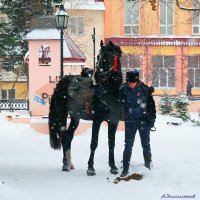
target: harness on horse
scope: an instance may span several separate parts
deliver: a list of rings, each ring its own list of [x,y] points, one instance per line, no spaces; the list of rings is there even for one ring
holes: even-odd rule
[[[91,77],[93,73],[93,70],[88,68],[83,68],[81,74],[82,75],[78,75],[72,76],[72,78],[68,88],[68,93],[69,97],[75,101],[82,107],[85,107],[83,108],[88,115],[91,115],[91,107],[90,103],[92,98],[94,94],[93,90],[93,86]],[[83,93],[81,93],[84,97],[84,102],[81,100],[83,99],[81,95],[80,97],[80,91]]]
[[[86,89],[88,85],[90,88],[90,86],[92,82],[91,83],[91,78],[94,72],[95,71],[89,68],[83,68],[81,72],[81,76],[79,75],[78,77],[77,75],[75,76],[72,75],[72,77],[73,77],[69,86],[68,91],[71,97],[73,93],[73,92],[79,89],[83,86],[85,85],[84,89],[85,87]]]

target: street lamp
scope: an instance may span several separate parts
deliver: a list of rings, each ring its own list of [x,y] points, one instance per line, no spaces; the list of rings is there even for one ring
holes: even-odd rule
[[[59,10],[58,10],[55,15],[56,21],[56,28],[60,30],[60,42],[61,46],[60,44],[61,55],[60,60],[61,58],[60,63],[61,61],[60,77],[62,80],[63,76],[63,73],[64,75],[63,70],[63,32],[65,28],[66,30],[68,23],[69,16],[65,11],[64,7],[61,3]]]

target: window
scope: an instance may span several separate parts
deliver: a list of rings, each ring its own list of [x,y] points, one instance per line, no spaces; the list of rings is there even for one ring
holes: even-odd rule
[[[124,81],[125,81],[126,73],[128,71],[132,69],[138,69],[139,71],[141,64],[141,62],[140,55],[128,54],[123,54],[120,61],[121,61],[122,71],[122,73]]]
[[[163,35],[173,35],[173,25],[174,17],[173,0],[164,0],[160,1],[160,34]]]
[[[8,90],[2,89],[2,99],[6,100],[11,99],[15,99],[15,90],[13,89],[6,89]]]
[[[189,79],[192,83],[194,87],[200,87],[200,55],[196,55],[192,56],[188,56],[188,81]]]
[[[124,13],[125,13],[124,20],[124,33],[127,35],[138,35],[140,31],[139,28],[139,1],[129,0],[125,0]]]
[[[200,34],[200,17],[199,12],[193,12],[192,15],[192,32],[195,36],[195,34]],[[193,8],[198,8],[199,6],[199,2],[200,4],[199,0],[193,0]]]
[[[47,45],[42,45],[39,49],[39,64],[42,65],[49,65],[51,62],[51,54],[50,47]]]
[[[153,56],[152,59],[152,64],[153,68],[152,75],[152,82],[154,87],[175,87],[175,56]]]
[[[79,34],[77,35],[81,34],[84,34],[84,17],[76,16],[74,16],[70,18],[71,24],[71,33],[74,34]]]

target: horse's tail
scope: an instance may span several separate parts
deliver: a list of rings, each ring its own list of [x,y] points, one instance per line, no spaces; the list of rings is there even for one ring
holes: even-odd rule
[[[61,148],[61,136],[63,131],[65,131],[66,127],[68,111],[67,107],[68,103],[67,104],[68,88],[71,80],[69,77],[65,76],[64,78],[60,80],[55,89],[50,103],[49,114],[49,129],[50,141],[50,145],[53,149],[57,149],[56,150]]]
[[[57,117],[56,107],[55,96],[53,95],[52,99],[51,99],[49,115],[49,123],[48,121],[49,128],[50,144],[50,145],[53,149],[58,150],[61,148],[61,140],[60,135],[58,130],[58,126],[57,122],[58,123],[57,119],[58,115]]]

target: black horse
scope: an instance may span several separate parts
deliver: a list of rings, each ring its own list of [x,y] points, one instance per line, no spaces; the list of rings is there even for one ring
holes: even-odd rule
[[[110,42],[105,46],[101,40],[101,47],[99,55],[97,57],[97,62],[93,77],[73,76],[66,76],[60,81],[55,89],[50,105],[49,120],[50,146],[55,149],[60,149],[62,143],[63,151],[63,164],[62,171],[70,171],[70,163],[67,152],[71,149],[71,144],[75,131],[79,124],[80,119],[89,120],[93,120],[92,128],[91,151],[88,166],[87,175],[95,175],[94,164],[94,156],[98,143],[98,136],[101,123],[104,121],[108,121],[108,133],[109,155],[109,165],[111,169],[110,172],[113,174],[117,174],[118,170],[115,164],[114,154],[115,140],[115,134],[120,118],[120,106],[118,102],[119,96],[119,88],[122,82],[120,59],[122,53],[120,47],[117,46]],[[66,130],[67,116],[70,116],[71,120],[67,129]]]

